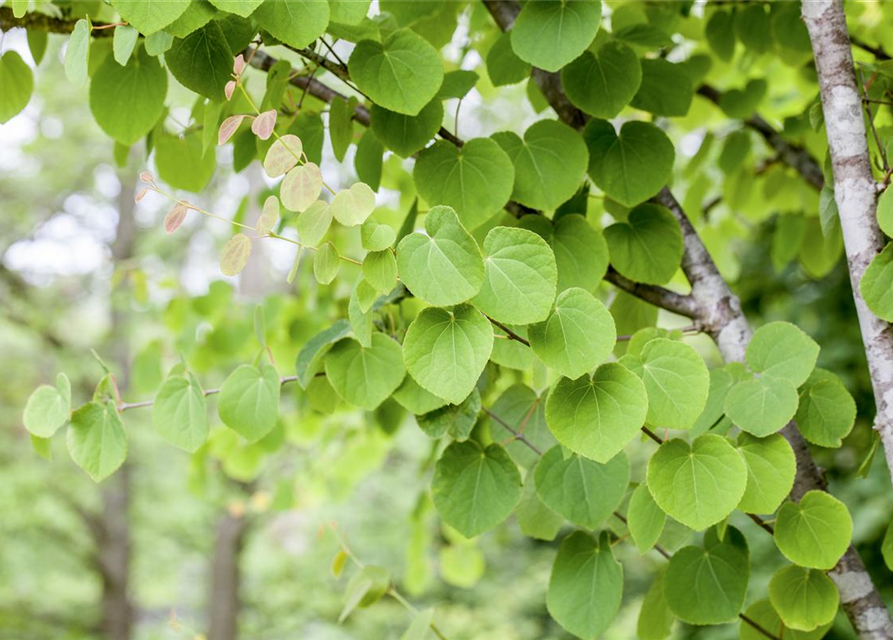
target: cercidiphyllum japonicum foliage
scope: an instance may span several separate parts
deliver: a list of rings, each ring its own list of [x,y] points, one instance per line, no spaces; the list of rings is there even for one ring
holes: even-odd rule
[[[155,387],[151,420],[160,438],[197,456],[280,446],[282,385],[300,388],[301,411],[326,414],[362,411],[392,432],[409,412],[425,435],[438,441],[430,481],[420,481],[459,550],[477,535],[515,523],[529,537],[557,542],[544,606],[560,625],[579,638],[592,639],[610,627],[623,600],[624,572],[614,550],[628,536],[640,554],[663,554],[639,616],[638,637],[667,638],[675,619],[694,625],[733,623],[746,611],[741,637],[789,628],[805,639],[823,636],[837,610],[837,587],[825,576],[851,543],[852,521],[845,505],[827,493],[810,492],[798,503],[787,500],[797,469],[793,450],[779,431],[793,419],[806,440],[821,447],[840,447],[856,421],[856,404],[836,374],[816,366],[820,346],[793,324],[770,321],[757,330],[742,361],[719,365],[711,350],[685,331],[657,328],[657,309],[602,284],[604,277],[679,289],[684,237],[674,213],[651,199],[672,181],[726,276],[733,279],[739,266],[731,248],[751,224],[781,212],[771,254],[777,270],[796,261],[812,276],[824,276],[840,256],[840,232],[829,188],[820,195],[787,169],[740,123],[761,108],[783,123],[783,136],[822,157],[821,113],[807,69],[811,52],[794,3],[694,7],[693,3],[525,2],[510,32],[501,34],[481,3],[381,1],[374,16],[367,0],[114,1],[91,4],[86,18],[61,6],[13,2],[2,18],[35,17],[28,43],[38,65],[46,45],[41,20],[72,27],[63,61],[70,82],[89,86],[89,106],[120,160],[143,139],[150,159],[137,200],[173,202],[162,226],[169,235],[211,212],[178,192],[201,193],[215,174],[228,175],[258,162],[273,186],[261,196],[257,220],[237,219],[238,230],[220,250],[220,271],[237,276],[259,242],[289,241],[296,252],[289,280],[304,283],[297,296],[315,296],[331,314],[291,345],[296,368],[270,358],[266,335],[289,331],[257,317],[258,356],[231,369],[219,389],[209,389],[197,364],[180,360]],[[24,422],[40,452],[63,426],[72,459],[98,482],[113,474],[127,457],[126,411],[139,409],[119,398],[114,376],[107,374],[84,405],[63,375],[37,389],[24,409]],[[23,111],[33,91],[34,71],[16,50],[0,56],[0,123]],[[462,99],[496,105],[503,95],[521,98],[517,83],[527,82],[526,128],[471,124],[459,116]],[[750,537],[763,535],[738,513],[771,520],[779,568],[767,590],[748,590]],[[342,619],[389,593],[395,581],[383,567],[365,566],[349,581]],[[874,260],[861,286],[870,308],[889,320],[892,271],[887,250]],[[532,68],[554,72],[580,122],[550,113]],[[418,615],[404,638],[421,638],[438,617],[429,610]],[[882,96],[893,81],[889,66],[875,65],[872,95]],[[705,81],[722,85],[717,108],[695,94]],[[881,198],[881,227],[893,229],[893,199]],[[186,96],[191,108],[186,124],[167,116]],[[217,145],[231,150],[232,164],[217,164]],[[350,552],[345,546],[332,568],[339,575]],[[718,193],[721,203],[702,215],[702,205]],[[462,40],[460,57],[445,44]],[[791,82],[806,98],[790,97]]]

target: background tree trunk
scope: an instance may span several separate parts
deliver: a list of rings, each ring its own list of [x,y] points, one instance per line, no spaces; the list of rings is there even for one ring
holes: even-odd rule
[[[209,623],[208,640],[238,640],[238,620],[241,607],[240,590],[241,575],[240,570],[240,558],[246,533],[249,526],[248,521],[244,515],[236,516],[226,511],[217,522],[209,594]]]

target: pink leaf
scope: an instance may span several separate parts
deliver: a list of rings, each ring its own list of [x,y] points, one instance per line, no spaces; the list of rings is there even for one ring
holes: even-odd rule
[[[319,167],[313,163],[307,163],[295,167],[288,172],[280,187],[280,196],[281,202],[288,210],[300,212],[305,210],[316,201],[323,186],[322,176]]]
[[[246,265],[251,253],[251,241],[249,237],[242,233],[238,233],[227,242],[222,251],[220,262],[221,270],[224,275],[231,276],[237,275]]]
[[[243,114],[241,115],[234,115],[226,118],[220,126],[218,134],[218,145],[223,145],[231,138],[240,125],[243,119],[247,117],[247,116]]]
[[[239,54],[234,58],[233,71],[234,75],[240,76],[242,72],[245,67],[245,61],[243,55]]]
[[[270,147],[264,159],[263,164],[264,169],[268,176],[272,178],[278,177],[285,174],[297,164],[303,152],[302,140],[293,134],[285,134],[275,141]]]
[[[139,176],[141,181],[145,183],[153,184],[155,181],[154,177],[151,173],[143,171]]]
[[[231,100],[236,87],[236,82],[233,80],[231,80],[226,83],[225,88],[225,96],[227,100]]]
[[[251,130],[262,140],[267,140],[272,135],[276,122],[277,115],[276,110],[272,109],[258,115],[252,124]]]
[[[164,228],[167,234],[171,234],[179,228],[185,219],[188,211],[187,207],[182,203],[177,203],[167,214],[164,219]]]
[[[137,203],[141,201],[145,196],[148,193],[149,189],[147,188],[142,188],[136,195],[134,199]]]

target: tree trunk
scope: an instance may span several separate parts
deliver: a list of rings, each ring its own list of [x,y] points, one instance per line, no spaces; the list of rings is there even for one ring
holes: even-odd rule
[[[208,640],[238,640],[238,619],[241,605],[240,594],[240,558],[246,532],[248,528],[248,521],[243,515],[235,516],[226,511],[219,520],[217,525],[209,595],[209,625]]]

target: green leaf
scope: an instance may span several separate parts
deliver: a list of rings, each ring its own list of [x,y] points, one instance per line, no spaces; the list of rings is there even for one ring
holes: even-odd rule
[[[503,392],[491,407],[491,431],[502,429],[507,436],[509,432],[504,425],[524,435],[525,440],[541,451],[546,451],[557,443],[547,425],[545,418],[545,399],[525,384],[514,384]],[[520,465],[528,469],[532,468],[539,462],[539,455],[521,441],[513,440],[506,447],[507,452]]]
[[[875,315],[888,322],[893,322],[893,243],[888,243],[881,252],[872,259],[859,284],[860,292],[866,304]]]
[[[166,441],[193,454],[208,439],[209,427],[205,395],[198,381],[192,373],[184,375],[172,375],[165,380],[155,397],[152,412],[152,421],[155,429]]]
[[[697,438],[690,444],[680,439],[674,439],[663,443],[649,461],[647,475],[648,487],[656,503],[669,515],[688,527],[700,531],[719,522],[731,513],[739,503],[745,492],[747,480],[747,468],[741,455],[723,436],[705,434]]]
[[[511,30],[511,42],[513,50],[520,58],[537,67],[553,73],[576,58],[588,47],[595,37],[599,27],[601,15],[601,2],[597,0],[583,0],[576,2],[541,2],[525,3]]]
[[[495,320],[512,324],[527,324],[545,320],[555,299],[557,280],[557,268],[554,255],[548,244],[535,233],[520,228],[496,227],[490,231],[484,241],[485,263],[485,276],[480,292],[474,299],[474,303],[486,314]]]
[[[795,566],[786,566],[775,573],[769,584],[769,596],[773,607],[788,628],[805,631],[811,631],[819,627],[830,623],[834,620],[840,600],[837,588],[834,583],[823,571]]]
[[[438,98],[445,100],[448,99],[463,99],[474,87],[480,77],[475,71],[459,69],[445,73],[443,84],[438,93]]]
[[[511,33],[507,32],[500,35],[491,47],[486,57],[487,72],[492,84],[496,87],[514,84],[526,79],[531,75],[531,65],[518,57],[512,49],[511,38]]]
[[[389,248],[381,251],[376,251],[368,253],[364,259],[362,269],[364,279],[379,292],[386,293],[392,290],[397,285],[397,268],[395,256]]]
[[[474,427],[481,409],[481,399],[478,391],[475,388],[461,404],[448,405],[416,417],[417,424],[425,434],[432,438],[439,438],[448,435],[452,440],[463,441],[468,439]]]
[[[526,477],[521,499],[515,513],[518,525],[523,534],[537,540],[550,541],[554,540],[566,520],[544,505],[537,495],[535,486],[534,475],[529,473]]]
[[[670,636],[675,617],[669,609],[664,593],[664,584],[666,571],[665,567],[656,574],[642,602],[637,623],[637,640],[664,640]]]
[[[326,234],[331,225],[333,218],[331,207],[324,201],[318,200],[313,203],[298,215],[296,222],[297,229],[301,242],[310,247],[317,247]]]
[[[603,533],[599,541],[587,533],[575,530],[562,541],[552,569],[546,601],[549,614],[567,631],[582,639],[593,640],[607,629],[619,610],[623,588],[623,568],[614,558],[607,534]]]
[[[735,13],[735,27],[738,38],[747,48],[752,50],[756,53],[762,53],[766,51],[772,46],[771,29],[769,16],[764,6],[747,6],[741,11]]]
[[[263,0],[209,0],[211,4],[219,10],[235,14],[244,18],[249,17],[263,2]]]
[[[710,376],[703,359],[693,348],[680,342],[658,337],[648,342],[642,351],[642,377],[648,396],[648,408],[647,421],[654,426],[677,429],[690,429],[706,405],[710,384]]]
[[[854,425],[857,411],[854,399],[837,376],[825,369],[815,369],[806,382],[800,389],[799,404],[795,418],[798,428],[806,440],[819,446],[835,448],[842,446],[842,439],[850,433]]]
[[[396,239],[396,234],[392,227],[386,224],[382,224],[371,218],[365,221],[361,228],[361,241],[363,248],[369,251],[381,251],[393,246]]]
[[[882,544],[881,549],[882,555],[887,568],[893,570],[893,520],[887,528]]]
[[[96,401],[89,402],[72,413],[67,434],[67,442],[69,453],[76,464],[80,467],[96,482],[103,480],[120,467],[126,458],[127,450],[127,437],[114,402],[108,400],[104,402]]]
[[[568,97],[574,105],[591,115],[600,118],[614,118],[632,99],[640,86],[642,74],[640,61],[632,48],[615,41],[609,41],[600,48],[596,54],[586,51],[578,58],[566,66],[561,71],[562,82]]]
[[[329,6],[327,2],[321,2],[314,0],[274,0],[265,2],[256,9],[253,15],[260,27],[267,31],[276,39],[292,47],[299,48],[306,47],[324,33],[329,23]]]
[[[122,19],[138,30],[143,36],[148,36],[171,24],[189,8],[190,0],[115,0],[112,4],[120,15]]]
[[[797,388],[806,381],[814,368],[819,352],[819,345],[795,325],[785,322],[773,322],[758,328],[746,349],[746,361],[751,370],[770,377],[787,379]]]
[[[122,66],[127,65],[137,43],[139,34],[137,30],[129,26],[123,25],[119,25],[114,29],[113,44],[113,52],[115,61]]]
[[[233,371],[223,383],[218,404],[218,413],[224,424],[238,433],[249,442],[256,442],[272,431],[277,422],[280,393],[280,381],[275,367],[268,365],[254,366],[243,364]]]
[[[332,347],[325,359],[325,368],[328,379],[336,391],[345,401],[370,411],[376,408],[399,387],[405,376],[405,371],[400,345],[386,335],[375,332],[371,338],[371,346],[365,347],[355,340],[349,338],[343,339]]]
[[[224,87],[231,78],[233,55],[225,36],[217,21],[213,21],[182,39],[176,39],[171,48],[165,55],[165,61],[169,70],[179,82],[189,89],[218,102],[225,100]]]
[[[367,130],[358,141],[354,163],[357,175],[360,180],[368,184],[374,191],[378,191],[381,181],[384,147],[377,139],[374,132]]]
[[[170,135],[155,135],[155,162],[159,175],[166,183],[172,187],[198,193],[204,190],[217,168],[216,155],[211,153],[204,154],[200,137],[196,135],[192,135],[182,138]]]
[[[335,22],[348,25],[355,25],[361,23],[366,16],[370,6],[371,0],[329,0],[331,16],[330,15],[331,22]]]
[[[737,382],[729,391],[724,402],[724,411],[736,426],[758,437],[762,437],[772,434],[784,427],[794,416],[797,410],[798,400],[797,392],[791,382],[783,378],[776,378],[761,376]]]
[[[422,37],[407,29],[398,29],[381,43],[371,40],[362,40],[356,46],[348,62],[350,75],[361,91],[369,97],[373,103],[391,111],[413,116],[419,113],[437,94],[443,79],[443,67],[437,50]]]
[[[771,633],[780,638],[782,637],[786,640],[819,640],[825,636],[832,624],[827,624],[809,632],[798,631],[787,627],[781,620],[768,598],[756,602],[749,606],[745,613],[746,616]],[[761,632],[743,620],[739,624],[739,640],[766,640],[766,636]]]
[[[74,85],[80,87],[87,83],[88,74],[91,24],[85,19],[81,19],[76,22],[65,51],[64,68],[66,77]],[[6,64],[13,64],[16,58],[9,58],[12,62],[7,61],[8,52],[2,57]],[[20,80],[23,75],[17,68],[13,67],[18,73]],[[20,63],[22,59],[15,54]]]
[[[417,160],[413,174],[420,196],[428,202],[450,206],[455,209],[463,226],[472,231],[500,212],[511,196],[514,180],[514,168],[511,160],[496,142],[488,138],[475,138],[458,147],[446,141],[439,141],[421,152]]]
[[[342,162],[345,154],[351,143],[353,138],[353,125],[352,118],[354,110],[351,104],[346,100],[340,97],[332,100],[329,111],[329,129],[330,139],[334,155],[337,161]]]
[[[341,224],[347,227],[360,225],[370,216],[375,206],[375,194],[368,185],[359,182],[354,184],[348,189],[339,191],[333,198],[330,207],[335,219]]]
[[[536,355],[548,366],[569,378],[576,378],[591,371],[611,354],[616,340],[616,332],[613,319],[606,307],[589,292],[578,288],[571,288],[561,293],[548,317],[544,322],[532,325],[528,328],[530,345]]]
[[[746,490],[737,508],[747,513],[766,514],[774,513],[792,489],[796,472],[796,458],[790,445],[781,434],[772,434],[764,438],[757,438],[747,433],[740,433],[738,437],[738,448],[746,464],[748,477]]]
[[[638,377],[619,363],[607,363],[600,366],[593,374],[576,379],[562,378],[548,397],[546,404],[546,418],[549,427],[559,442],[571,450],[595,461],[604,463],[611,459],[638,435],[647,413],[647,397],[644,385]]]
[[[142,46],[124,67],[109,55],[93,76],[90,88],[90,108],[99,126],[116,141],[129,146],[145,136],[153,129],[164,111],[164,104],[167,91],[167,74],[156,58],[150,57]]]
[[[390,586],[390,575],[386,568],[370,565],[361,568],[359,572],[352,577],[347,586],[345,593],[345,600],[338,622],[342,622],[357,608],[365,608],[375,603],[385,595]]]
[[[630,534],[640,554],[644,554],[654,547],[663,531],[666,520],[666,515],[653,499],[646,483],[641,483],[633,492],[630,500],[627,515],[627,523]]]
[[[41,385],[29,396],[23,415],[23,423],[25,427],[32,435],[42,438],[51,438],[59,428],[69,420],[71,409],[71,385],[65,373],[58,373],[56,380],[56,386]]]
[[[217,11],[209,2],[202,1],[198,2],[190,2],[189,6],[185,12],[176,20],[171,24],[164,30],[177,38],[184,38],[206,25],[217,15]]]
[[[708,21],[705,28],[705,35],[708,43],[713,52],[721,59],[728,62],[734,55],[736,40],[733,17],[728,11],[716,10]]]
[[[642,59],[642,80],[638,91],[630,104],[634,107],[651,113],[658,116],[684,116],[688,113],[694,93],[691,79],[685,68],[680,65],[658,58],[658,59]]]
[[[564,214],[552,224],[541,216],[529,215],[523,217],[520,222],[520,226],[535,232],[546,240],[554,251],[558,272],[558,291],[561,292],[573,287],[578,287],[591,292],[599,285],[607,270],[609,258],[607,245],[602,234],[593,227],[582,214]]]
[[[623,125],[618,136],[612,124],[604,120],[593,119],[585,127],[582,134],[589,151],[589,162],[588,171],[594,182],[607,196],[628,207],[641,203],[659,192],[671,178],[675,156],[673,145],[665,133],[652,124],[637,121],[627,122]]]
[[[460,223],[454,209],[438,205],[428,212],[425,222],[426,234],[412,233],[401,240],[397,249],[398,270],[403,283],[415,296],[432,305],[445,306],[461,303],[471,298],[479,292],[484,279],[484,263],[477,244]]]
[[[417,612],[406,631],[401,635],[400,640],[426,640],[429,636],[430,628],[433,620],[434,610],[430,608]]]
[[[521,479],[517,468],[503,448],[493,443],[483,449],[476,441],[454,442],[445,450],[436,464],[432,485],[432,495],[434,504],[443,521],[467,538],[474,537],[500,523],[511,514],[521,497]]]
[[[371,129],[375,137],[386,147],[403,157],[407,158],[423,149],[439,130],[443,121],[444,115],[442,102],[438,99],[434,99],[426,105],[415,115],[407,115],[388,110],[373,104],[370,110]],[[437,204],[444,204],[438,201],[431,201]]]
[[[728,540],[724,542],[717,542],[704,548],[692,546],[685,547],[676,552],[670,560],[664,580],[664,593],[671,611],[683,621],[697,625],[720,624],[735,621],[744,603],[750,571],[749,557],[746,546],[740,546]]]
[[[394,392],[393,397],[401,406],[411,413],[418,415],[426,414],[445,406],[447,402],[423,388],[410,376],[406,376],[400,387]]]
[[[805,567],[828,570],[834,566],[846,551],[852,539],[853,521],[845,505],[834,497],[822,491],[814,490],[806,493],[799,503],[788,501],[778,511],[774,534],[775,542],[782,554],[792,562]]]
[[[345,319],[339,319],[333,325],[310,338],[298,354],[296,361],[296,372],[299,384],[306,390],[313,377],[322,369],[323,358],[333,344],[346,336],[350,330],[350,325]]]
[[[511,132],[499,132],[492,137],[508,155],[514,164],[515,175],[512,199],[535,209],[553,210],[574,195],[584,177],[589,161],[589,156],[585,144],[578,133],[566,125],[552,120],[540,120],[527,129],[523,139]]]
[[[618,222],[608,227],[604,233],[609,249],[612,264],[621,274],[634,281],[652,284],[664,284],[671,279],[679,267],[683,251],[683,245],[680,227],[670,212],[662,206],[648,203],[637,206],[630,212],[626,222]]]
[[[574,454],[566,458],[561,446],[555,446],[544,454],[534,470],[537,494],[544,504],[573,523],[588,529],[596,529],[608,519],[621,503],[629,483],[630,465],[625,453],[621,452],[603,465]]]
[[[889,237],[893,237],[893,189],[887,187],[877,200],[877,218],[878,224],[883,233]]]
[[[48,33],[44,31],[40,31],[29,29],[27,32],[27,38],[28,46],[35,64],[39,66],[43,59],[45,54],[48,42]]]
[[[361,289],[360,285],[365,281],[361,278],[352,290],[348,306],[348,317],[351,329],[355,337],[363,347],[367,348],[372,346],[372,328],[373,314],[370,308],[363,309],[364,305],[361,302]]]
[[[403,357],[409,374],[426,390],[454,404],[459,404],[471,393],[490,356],[493,343],[493,331],[489,322],[473,306],[465,304],[450,309],[427,308],[420,313],[407,330],[403,346]]]

